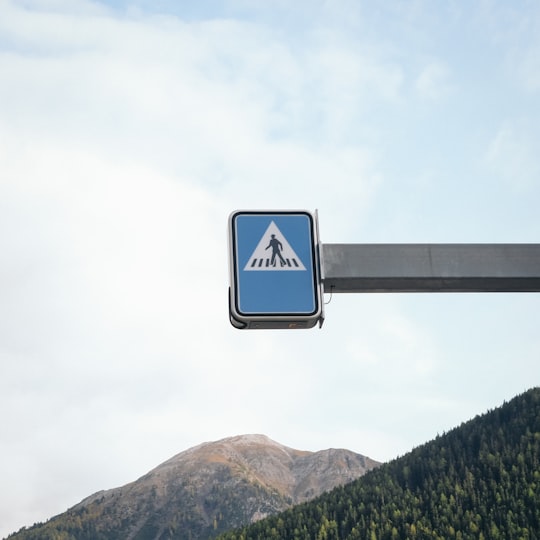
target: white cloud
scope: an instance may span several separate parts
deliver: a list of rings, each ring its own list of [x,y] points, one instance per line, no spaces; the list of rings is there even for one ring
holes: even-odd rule
[[[529,49],[525,52],[520,51],[518,60],[517,61],[517,74],[520,82],[528,92],[534,93],[540,91],[540,44],[539,44]],[[513,63],[512,67],[516,67]]]
[[[180,170],[192,179],[226,189],[241,185],[246,197],[261,197],[260,185],[268,186],[262,203],[288,207],[300,199],[307,201],[302,206],[324,197],[330,208],[340,205],[343,196],[367,202],[377,176],[372,171],[374,159],[367,149],[351,145],[346,150],[336,146],[334,138],[354,127],[354,117],[365,96],[364,88],[374,85],[374,94],[393,94],[395,74],[362,56],[326,43],[320,44],[317,54],[309,56],[307,64],[301,52],[291,51],[263,29],[250,23],[214,22],[186,25],[173,18],[159,18],[144,22],[96,17],[92,19],[58,18],[57,40],[69,44],[74,27],[81,47],[67,54],[49,54],[43,58],[13,52],[3,58],[3,100],[10,105],[5,112],[8,121],[27,136],[30,126],[34,137],[56,138],[128,159],[134,159],[171,172]],[[33,43],[48,42],[47,21],[38,20]],[[323,124],[333,136],[330,140],[321,140],[315,134]],[[306,180],[312,192],[306,197]],[[38,92],[27,92],[37,84]],[[331,181],[333,190],[325,189]]]
[[[445,98],[451,94],[454,89],[451,80],[451,76],[449,68],[439,61],[434,61],[425,66],[416,80],[415,85],[417,91],[420,97],[437,101]]]
[[[540,89],[540,78],[539,74],[540,66],[539,56],[540,52],[540,11],[536,5],[530,5],[531,9],[522,11],[513,6],[503,6],[507,11],[503,28],[497,34],[500,41],[506,45],[505,55],[506,74],[510,82],[519,85],[525,92],[525,96],[537,93]]]
[[[493,138],[486,153],[484,161],[491,173],[502,179],[514,190],[522,192],[527,190],[538,184],[538,177],[540,173],[540,162],[538,158],[540,147],[530,134],[530,129],[527,121],[521,122],[508,122],[499,129]]]

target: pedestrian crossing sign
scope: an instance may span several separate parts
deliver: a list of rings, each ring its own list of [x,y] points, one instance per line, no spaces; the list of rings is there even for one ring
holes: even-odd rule
[[[237,211],[232,213],[229,220],[230,276],[230,320],[234,327],[241,328],[309,328],[322,321],[321,286],[319,268],[317,218],[308,211]]]

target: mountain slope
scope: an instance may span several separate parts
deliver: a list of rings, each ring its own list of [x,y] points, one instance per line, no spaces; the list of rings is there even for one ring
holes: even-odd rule
[[[99,492],[87,498],[73,508],[43,524],[19,532],[11,538],[18,540],[103,540],[198,539],[214,537],[220,532],[252,522],[314,497],[339,485],[357,478],[378,465],[375,461],[350,451],[333,449],[317,452],[298,451],[279,444],[262,435],[245,435],[202,444],[179,454],[154,469],[137,481],[120,488]]]
[[[309,502],[257,523],[243,530],[223,534],[222,540],[316,539],[339,540],[368,539],[386,540],[411,538],[450,539],[540,539],[540,388],[534,388],[500,407],[469,422],[348,484]]]

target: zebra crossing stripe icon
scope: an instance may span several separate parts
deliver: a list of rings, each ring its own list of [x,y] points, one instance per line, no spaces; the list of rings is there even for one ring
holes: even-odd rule
[[[287,240],[276,225],[272,220],[245,266],[243,271],[306,271],[306,268]]]

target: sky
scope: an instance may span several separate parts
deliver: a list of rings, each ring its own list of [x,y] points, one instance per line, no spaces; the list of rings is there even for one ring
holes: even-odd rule
[[[317,209],[322,243],[538,243],[540,236],[540,7],[536,1],[459,1],[267,0],[160,1],[140,0],[0,0],[0,479],[0,537],[58,514],[94,492],[130,483],[170,457],[197,444],[239,434],[262,433],[287,446],[304,450],[346,448],[381,461],[390,460],[540,383],[539,294],[327,294],[323,329],[288,331],[238,331],[229,324],[227,221],[234,209]]]

